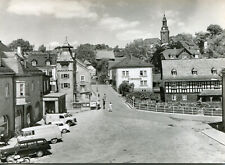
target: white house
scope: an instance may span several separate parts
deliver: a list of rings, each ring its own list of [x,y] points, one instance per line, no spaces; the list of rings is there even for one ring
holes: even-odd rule
[[[152,65],[141,60],[137,58],[133,57],[128,57],[119,62],[109,68],[109,76],[114,87],[115,87],[117,91],[119,87],[122,82],[125,81],[129,83],[133,83],[134,85],[134,90],[137,91],[152,91],[153,87],[152,70]]]

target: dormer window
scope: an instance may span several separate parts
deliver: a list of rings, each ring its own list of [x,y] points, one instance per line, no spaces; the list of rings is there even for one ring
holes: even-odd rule
[[[177,75],[177,70],[176,69],[172,69],[171,72],[172,75]]]
[[[47,65],[45,66],[50,66],[51,64],[52,63],[48,60],[46,60],[45,64]]]
[[[197,71],[194,67],[191,71],[192,73],[192,75],[197,75]]]
[[[31,62],[32,66],[37,66],[37,62],[38,61],[34,60]]]
[[[211,73],[214,74],[212,75],[217,74],[217,70],[213,67],[211,70]]]

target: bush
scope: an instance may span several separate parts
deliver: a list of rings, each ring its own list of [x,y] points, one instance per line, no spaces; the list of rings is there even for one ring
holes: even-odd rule
[[[133,91],[133,89],[134,85],[132,84],[130,84],[124,81],[124,82],[121,83],[119,87],[119,93],[123,95],[121,96],[126,96],[127,94],[128,93],[132,91]]]
[[[132,99],[133,95],[134,96],[136,100],[154,100],[159,101],[157,96],[153,93],[140,91],[136,91],[131,93],[130,93],[126,96],[131,99]]]

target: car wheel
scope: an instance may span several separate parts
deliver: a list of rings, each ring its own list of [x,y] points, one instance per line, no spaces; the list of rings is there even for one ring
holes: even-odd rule
[[[67,121],[67,124],[70,126],[72,126],[72,122],[71,121]]]
[[[42,157],[44,154],[44,152],[40,150],[41,151],[39,151],[36,153],[37,157]]]
[[[57,139],[55,138],[51,140],[52,145],[53,144],[57,143]]]
[[[63,128],[62,133],[67,133],[67,131],[68,130],[64,129]]]

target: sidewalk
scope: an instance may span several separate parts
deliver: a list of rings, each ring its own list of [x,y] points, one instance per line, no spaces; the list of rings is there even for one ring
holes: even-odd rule
[[[219,143],[223,145],[225,145],[225,133],[224,133],[213,128],[211,128],[209,129],[203,130],[202,133],[207,136],[211,138]]]

